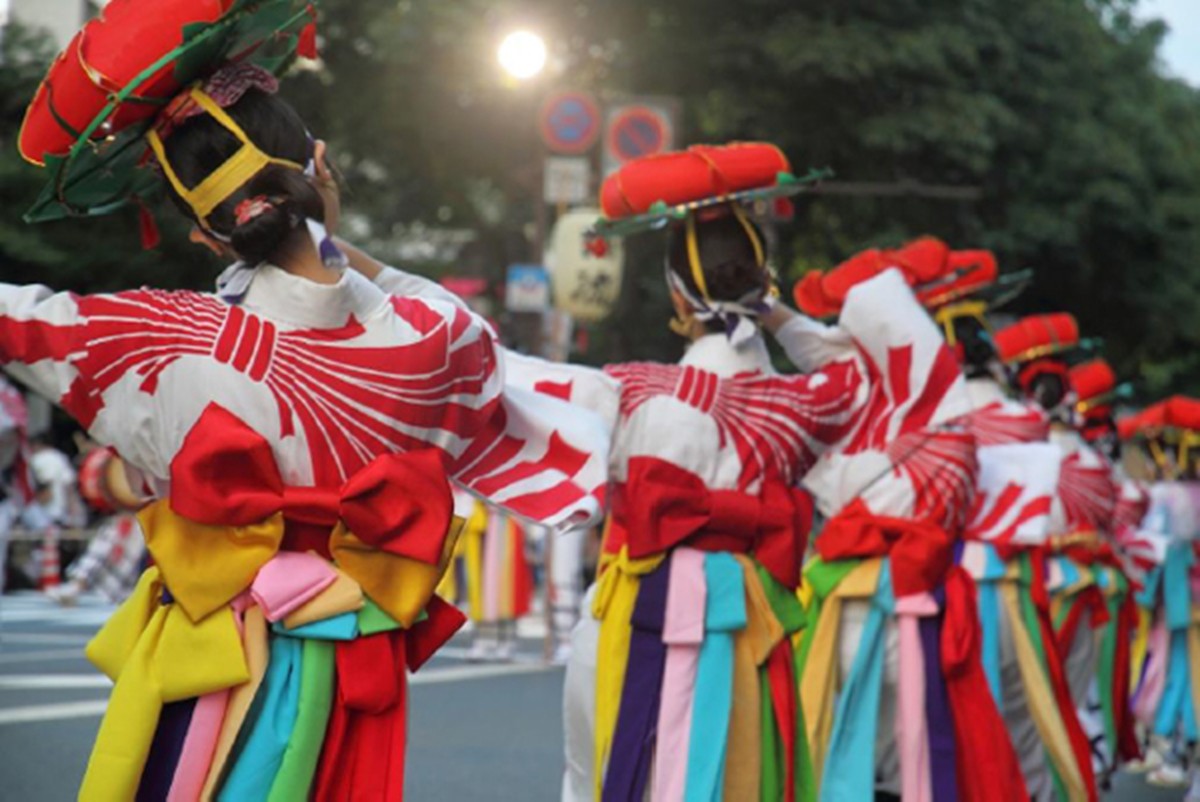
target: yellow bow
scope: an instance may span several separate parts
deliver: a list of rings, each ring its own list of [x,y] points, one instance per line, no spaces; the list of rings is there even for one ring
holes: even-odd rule
[[[249,587],[260,569],[278,552],[285,530],[283,514],[276,514],[256,525],[244,527],[211,526],[194,522],[175,513],[165,499],[147,507],[139,515],[149,549],[173,597],[195,622],[227,606],[237,595]],[[463,522],[455,517],[437,566],[379,550],[362,542],[340,523],[333,529],[328,548],[338,566],[361,586],[366,595],[404,627],[410,627],[424,610],[450,560]]]
[[[195,623],[177,604],[162,603],[162,579],[157,567],[144,572],[133,595],[122,605],[87,647],[87,658],[116,683],[100,728],[79,795],[80,800],[102,802],[135,797],[163,703],[194,698],[245,683],[251,678],[232,609],[225,608]]]

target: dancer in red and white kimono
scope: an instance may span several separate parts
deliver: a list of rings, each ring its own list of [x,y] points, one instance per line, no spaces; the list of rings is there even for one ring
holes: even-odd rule
[[[275,96],[274,69],[310,40],[308,4],[286,0],[217,10],[190,2],[114,2],[87,28],[89,70],[79,64],[75,48],[54,65],[45,89],[32,106],[21,141],[27,156],[61,171],[49,197],[78,211],[78,186],[96,177],[73,154],[86,151],[105,165],[104,186],[143,190],[161,170],[173,199],[195,225],[193,240],[242,262],[220,294],[142,290],[89,297],[0,283],[0,365],[74,416],[98,442],[113,445],[156,499],[139,516],[154,563],[128,601],[88,647],[89,657],[116,682],[79,797],[84,800],[155,799],[401,799],[403,792],[407,671],[419,668],[462,624],[462,615],[433,595],[457,535],[450,480],[525,517],[564,527],[588,521],[598,513],[606,479],[606,434],[558,401],[504,388],[502,359],[483,321],[458,307],[437,301],[392,296],[348,269],[317,227],[336,218],[336,191],[324,163],[324,152],[292,109]],[[71,125],[72,137],[104,129],[104,146],[62,153],[49,133],[81,115],[98,123]],[[93,75],[137,75],[116,95],[83,91]],[[207,42],[149,85],[150,65]],[[119,105],[135,92],[163,103]],[[241,54],[232,63],[211,64],[212,53]],[[196,82],[173,86],[191,71]]]
[[[1076,394],[1070,380],[1069,356],[1082,346],[1076,321],[1068,314],[1029,316],[996,333],[996,342],[1002,359],[1014,371],[1022,397],[1039,405],[1051,419],[1050,441],[1061,450],[1060,476],[1051,513],[1051,545],[1046,560],[1046,581],[1050,596],[1050,615],[1076,715],[1091,745],[1093,769],[1105,769],[1109,763],[1103,718],[1090,713],[1087,700],[1096,676],[1099,653],[1098,629],[1110,620],[1103,590],[1090,566],[1102,555],[1116,566],[1117,561],[1111,546],[1111,527],[1117,496],[1111,466],[1105,456],[1088,445],[1077,429]]]
[[[1092,574],[1096,589],[1086,601],[1077,601],[1062,613],[1064,632],[1060,642],[1069,643],[1069,629],[1091,626],[1096,654],[1095,669],[1080,716],[1088,725],[1098,775],[1107,783],[1123,762],[1137,759],[1140,754],[1130,703],[1131,683],[1131,646],[1138,620],[1135,577],[1141,575],[1122,545],[1131,527],[1136,527],[1145,513],[1145,491],[1125,476],[1121,466],[1121,447],[1112,407],[1129,386],[1119,385],[1112,367],[1103,359],[1094,359],[1070,368],[1069,381],[1075,401],[1073,426],[1085,443],[1102,458],[1112,485],[1112,513],[1093,539],[1079,539],[1067,549],[1072,559]],[[1099,494],[1106,508],[1109,494]]]
[[[825,316],[837,311],[844,288],[892,266],[899,268],[917,296],[930,311],[962,364],[971,411],[962,424],[974,436],[979,466],[970,517],[966,520],[958,562],[970,573],[978,589],[981,659],[993,695],[1002,712],[1031,798],[1052,799],[1056,789],[1051,767],[1062,764],[1075,777],[1071,787],[1081,787],[1082,777],[1070,767],[1076,763],[1063,719],[1054,703],[1049,675],[1035,657],[1043,641],[1042,625],[1020,613],[1030,607],[1030,589],[1036,578],[1028,568],[1029,560],[1048,540],[1049,513],[1061,459],[1058,449],[1046,443],[1050,421],[1040,409],[1009,399],[1006,376],[991,339],[990,300],[1020,275],[999,277],[994,257],[986,251],[954,251],[936,239],[925,237],[895,250],[869,250],[827,273],[810,273],[797,291],[798,302],[810,313]]]
[[[1195,545],[1200,536],[1200,483],[1196,482],[1195,444],[1200,438],[1200,401],[1176,395],[1120,422],[1121,439],[1134,442],[1154,469],[1148,509],[1135,535],[1128,536],[1127,546],[1145,574],[1137,598],[1141,617],[1133,651],[1139,667],[1133,702],[1134,713],[1148,735],[1145,759],[1130,769],[1146,773],[1150,784],[1179,788],[1188,784],[1189,764],[1194,764],[1200,706],[1196,691],[1200,686],[1200,630],[1196,613],[1197,562]]]

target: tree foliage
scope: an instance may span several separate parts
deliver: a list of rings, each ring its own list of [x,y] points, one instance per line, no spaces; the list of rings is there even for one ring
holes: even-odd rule
[[[581,87],[609,100],[632,94],[674,95],[682,99],[684,142],[763,138],[780,143],[799,167],[831,165],[842,181],[960,185],[980,189],[979,201],[816,195],[799,203],[796,224],[778,230],[780,258],[789,278],[836,263],[858,249],[930,232],[960,247],[993,247],[1006,268],[1036,267],[1037,281],[1013,311],[1072,310],[1089,334],[1107,338],[1106,352],[1147,398],[1169,391],[1200,392],[1200,328],[1194,325],[1200,297],[1200,98],[1194,88],[1163,76],[1156,61],[1163,25],[1136,21],[1136,0],[676,0],[323,0],[323,66],[288,81],[285,91],[333,150],[353,192],[348,199],[352,232],[380,252],[410,256],[421,269],[463,271],[498,277],[505,264],[528,258],[540,153],[533,127],[540,99],[553,87]],[[147,283],[205,286],[213,265],[184,246],[181,229],[167,230],[163,252],[141,254],[133,216],[28,230],[17,222],[41,177],[17,163],[12,143],[23,102],[31,93],[46,52],[8,36],[0,81],[0,255],[5,273],[80,289]],[[590,358],[670,357],[679,347],[666,332],[659,243],[651,237],[631,244],[630,277],[618,319],[596,330]],[[538,29],[553,44],[550,75],[529,87],[505,85],[493,60],[498,35],[520,25]],[[396,246],[450,230],[471,232],[469,246],[410,253]]]

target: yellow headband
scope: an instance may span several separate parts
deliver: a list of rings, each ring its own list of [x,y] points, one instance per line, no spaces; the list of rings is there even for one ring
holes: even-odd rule
[[[151,130],[148,136],[149,143],[172,187],[188,204],[201,222],[207,221],[208,216],[266,166],[274,164],[303,172],[304,167],[292,161],[270,157],[255,145],[240,126],[208,95],[196,86],[190,90],[190,97],[214,119],[236,137],[242,144],[238,151],[196,187],[192,189],[185,187],[168,161],[162,139],[156,130]]]
[[[697,232],[696,217],[694,213],[688,213],[686,220],[686,243],[688,260],[694,281],[704,300],[711,301],[704,275],[703,267],[700,256]],[[734,217],[740,223],[751,243],[755,253],[756,265],[760,268],[764,267],[766,259],[764,246],[758,234],[740,206],[734,202],[731,206]]]

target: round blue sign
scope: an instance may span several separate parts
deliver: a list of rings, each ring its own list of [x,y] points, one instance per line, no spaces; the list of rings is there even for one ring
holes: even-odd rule
[[[594,145],[600,130],[600,117],[599,108],[589,95],[577,92],[568,92],[555,95],[548,99],[542,110],[540,129],[546,146],[553,152],[571,155],[583,154]]]
[[[608,145],[611,152],[619,161],[623,162],[660,153],[665,149],[668,135],[666,123],[660,113],[646,107],[635,107],[622,112],[611,124]]]

